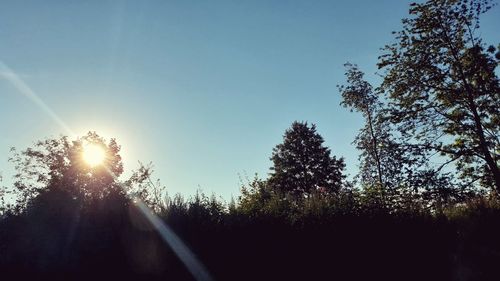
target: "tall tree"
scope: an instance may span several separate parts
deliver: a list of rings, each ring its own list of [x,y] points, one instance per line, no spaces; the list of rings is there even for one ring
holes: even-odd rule
[[[306,122],[294,122],[291,127],[285,133],[283,139],[283,143],[279,144],[273,149],[273,153],[271,159],[274,165],[271,168],[272,172],[268,182],[270,186],[278,190],[296,195],[306,195],[315,191],[336,192],[341,188],[344,177],[342,173],[345,166],[343,158],[338,159],[334,156],[330,156],[330,149],[322,145],[324,140],[316,131],[316,127],[313,123],[310,127]]]
[[[340,105],[361,113],[365,119],[365,123],[353,142],[360,151],[360,171],[358,175],[361,181],[362,186],[366,188],[383,188],[379,191],[385,198],[384,202],[396,204],[404,198],[414,200],[421,196],[437,201],[449,200],[459,194],[451,188],[449,178],[438,170],[434,169],[428,162],[428,154],[425,150],[406,145],[403,140],[395,136],[391,124],[387,121],[385,105],[379,99],[379,95],[369,82],[364,79],[364,73],[355,65],[347,63],[346,68],[347,84],[338,87],[343,99]]]
[[[355,64],[345,63],[346,71],[347,85],[338,86],[343,99],[341,105],[361,113],[365,119],[365,126],[356,137],[355,141],[357,148],[362,151],[361,157],[361,169],[360,174],[362,182],[367,183],[374,183],[376,180],[380,186],[384,186],[384,184],[380,152],[381,147],[380,139],[382,132],[381,122],[377,119],[381,104],[378,100],[378,95],[373,91],[373,87],[363,78],[364,74]]]
[[[413,141],[419,148],[437,152],[450,158],[444,165],[454,163],[468,183],[479,180],[483,185],[492,187],[500,192],[500,171],[498,166],[500,146],[500,85],[495,70],[499,62],[499,56],[494,47],[487,48],[477,33],[479,26],[479,17],[493,6],[490,0],[430,0],[422,4],[411,3],[410,17],[403,20],[403,30],[395,32],[396,42],[385,47],[385,53],[380,57],[379,68],[384,69],[384,79],[381,89],[389,95],[391,119],[397,126],[402,135]]]

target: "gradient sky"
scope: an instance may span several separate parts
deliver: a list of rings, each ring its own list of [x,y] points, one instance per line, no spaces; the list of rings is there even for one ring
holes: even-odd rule
[[[0,2],[0,60],[19,76],[62,121],[79,135],[91,130],[107,138],[115,137],[122,147],[126,171],[137,168],[137,161],[153,162],[157,176],[171,193],[193,194],[199,187],[207,193],[214,192],[226,199],[239,194],[239,175],[251,177],[256,172],[265,177],[269,171],[272,148],[281,141],[284,132],[294,120],[306,120],[315,124],[334,154],[346,158],[348,173],[355,174],[357,169],[357,153],[351,143],[362,123],[361,117],[339,106],[340,98],[335,85],[343,83],[343,63],[350,61],[359,65],[367,74],[368,80],[377,83],[376,65],[379,48],[392,41],[391,31],[401,29],[400,20],[407,15],[409,1],[142,1],[16,1]],[[37,140],[67,134],[42,108],[22,94],[5,77],[0,79],[0,168],[7,186],[11,181],[12,165],[7,162],[10,147],[25,148]],[[500,41],[500,8],[496,7],[483,18],[482,35],[486,42],[497,45]]]

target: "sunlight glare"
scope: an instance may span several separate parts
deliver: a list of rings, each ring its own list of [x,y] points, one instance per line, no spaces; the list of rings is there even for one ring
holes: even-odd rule
[[[84,147],[83,152],[83,158],[84,160],[89,166],[94,167],[103,163],[105,156],[105,152],[103,148],[95,144],[88,144]]]

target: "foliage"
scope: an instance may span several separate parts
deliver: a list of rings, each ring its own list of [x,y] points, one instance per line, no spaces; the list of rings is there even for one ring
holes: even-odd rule
[[[166,187],[162,185],[159,179],[153,180],[152,175],[154,171],[152,163],[145,165],[139,161],[140,165],[138,169],[133,171],[130,177],[124,181],[123,185],[126,189],[129,195],[133,197],[139,198],[153,210],[157,213],[164,213],[168,203],[165,198],[168,198]]]
[[[58,139],[48,139],[38,142],[33,146],[19,152],[12,148],[13,155],[9,160],[14,163],[16,171],[14,184],[16,200],[13,211],[18,213],[24,210],[30,202],[45,191],[60,190],[66,192],[84,204],[111,196],[137,196],[157,210],[161,210],[162,204],[161,200],[165,189],[158,183],[153,183],[150,178],[152,167],[141,165],[139,169],[133,172],[131,177],[123,182],[118,179],[124,170],[120,154],[120,147],[113,138],[108,143],[94,132],[89,132],[87,135],[71,142],[66,136]],[[83,161],[83,151],[85,146],[91,144],[103,147],[105,158],[103,164],[93,167]]]
[[[276,189],[267,181],[260,179],[256,176],[252,181],[248,183],[248,186],[242,186],[241,195],[238,202],[238,212],[244,215],[252,218],[265,217],[281,218],[284,219],[292,218],[296,212],[297,202],[300,198],[292,195],[292,193],[284,192],[278,189]]]
[[[332,193],[324,193],[318,190],[300,197],[273,188],[268,181],[256,177],[242,187],[242,192],[237,201],[229,204],[214,196],[209,197],[200,192],[187,199],[179,195],[170,196],[163,194],[158,214],[190,247],[203,262],[217,280],[234,280],[277,279],[295,280],[332,278],[356,280],[379,278],[386,280],[420,280],[430,274],[440,280],[452,280],[457,268],[467,267],[470,277],[486,280],[496,275],[488,268],[499,259],[494,255],[500,245],[488,243],[490,251],[479,253],[480,264],[467,258],[486,245],[476,240],[486,226],[490,225],[488,236],[500,234],[491,224],[500,218],[499,204],[494,196],[487,201],[476,200],[460,204],[444,202],[441,211],[431,210],[424,205],[400,195],[399,201],[382,193],[387,190],[376,186],[362,189],[344,188]],[[0,220],[0,270],[5,274],[15,274],[20,278],[64,278],[100,279],[105,278],[162,280],[168,278],[178,280],[191,280],[189,273],[169,248],[159,237],[155,229],[122,193],[110,193],[106,196],[76,197],[65,188],[42,188],[21,213],[9,213]],[[151,166],[142,166],[126,184],[143,183],[142,187],[152,184]],[[134,194],[144,194],[139,187]],[[339,266],[332,272],[331,263]],[[407,272],[418,272],[410,277]],[[387,271],[387,263],[392,265]]]
[[[427,204],[434,207],[443,200],[447,201],[454,197],[464,196],[464,190],[454,188],[451,177],[446,173],[442,173],[440,168],[436,168],[429,164],[430,156],[427,151],[410,144],[396,131],[388,120],[388,112],[385,104],[379,101],[379,95],[364,78],[364,73],[355,65],[347,63],[346,68],[347,84],[338,87],[343,99],[341,105],[361,113],[365,120],[365,124],[354,140],[357,149],[361,151],[360,156],[360,170],[358,176],[361,180],[362,187],[366,189],[367,201],[373,201],[377,206],[382,207],[380,200],[385,198],[385,202],[390,204],[382,208],[401,209],[401,201],[419,201],[425,197]]]
[[[14,149],[11,161],[17,170],[14,186],[17,203],[11,206],[5,202],[5,188],[0,189],[0,270],[3,275],[14,274],[17,279],[109,279],[188,280],[192,279],[178,258],[157,233],[155,228],[132,203],[134,199],[141,199],[191,248],[218,280],[373,280],[498,280],[500,203],[497,194],[481,192],[474,183],[500,190],[498,174],[500,86],[495,71],[500,55],[494,47],[486,47],[476,35],[480,15],[491,8],[489,0],[430,0],[424,3],[411,5],[410,18],[403,19],[403,30],[396,33],[396,43],[386,47],[378,66],[385,70],[383,85],[375,90],[364,78],[364,73],[351,63],[346,65],[347,85],[339,87],[345,106],[362,114],[366,121],[354,142],[361,153],[361,187],[349,185],[343,176],[344,160],[333,157],[313,124],[295,121],[273,151],[271,174],[266,180],[256,176],[241,186],[241,196],[229,203],[200,191],[187,199],[178,194],[171,197],[159,180],[152,180],[153,166],[140,164],[128,180],[119,180],[123,170],[119,146],[114,139],[107,142],[94,132],[71,142],[67,137],[41,141],[21,152]],[[91,166],[83,162],[82,151],[87,143],[102,146],[107,157],[103,165]],[[450,159],[436,166],[431,163],[435,152]],[[461,181],[457,183],[451,172],[455,168],[461,172]]]
[[[388,129],[380,119],[380,109],[382,105],[372,87],[367,81],[363,79],[364,74],[355,64],[345,63],[346,71],[347,85],[338,86],[343,99],[341,105],[357,111],[361,113],[365,119],[365,125],[356,137],[354,142],[357,148],[361,150],[360,161],[360,177],[363,184],[372,184],[376,182],[380,185],[386,186],[390,177],[383,174],[388,172],[385,166],[382,169],[382,161],[381,157],[383,144],[384,141],[389,142]]]
[[[498,162],[500,119],[500,85],[495,70],[499,61],[494,47],[487,47],[478,36],[479,17],[492,7],[491,1],[483,0],[432,0],[424,3],[413,3],[410,10],[411,17],[403,19],[403,29],[395,33],[396,42],[386,47],[378,66],[385,70],[381,90],[388,94],[390,105],[389,109],[391,121],[398,126],[399,132],[408,140],[414,141],[413,145],[425,151],[436,152],[449,158],[442,166],[453,163],[461,173],[465,185],[478,181],[484,186],[500,190],[500,174]]]
[[[345,166],[343,158],[338,159],[334,156],[330,156],[330,150],[323,145],[324,140],[316,131],[316,127],[313,123],[310,127],[306,122],[293,122],[291,128],[287,129],[283,137],[283,143],[279,144],[273,149],[273,153],[271,159],[273,161],[272,172],[268,181],[270,187],[279,191],[292,194],[296,196],[306,195],[316,191],[321,191],[327,193],[334,193],[341,189],[345,177],[342,173]]]

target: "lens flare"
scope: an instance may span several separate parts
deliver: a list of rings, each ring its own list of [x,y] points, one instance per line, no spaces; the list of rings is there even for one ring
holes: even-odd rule
[[[137,197],[128,193],[130,199],[141,212],[145,218],[149,220],[156,229],[164,241],[185,265],[194,278],[198,281],[212,281],[213,278],[203,264],[181,239],[173,231],[166,223],[162,220]],[[11,69],[0,60],[0,78],[4,78],[11,82],[16,89],[22,94],[26,96],[47,114],[63,129],[73,138],[77,136],[54,111]],[[89,144],[84,147],[82,158],[89,166],[94,166],[102,164],[105,159],[105,150],[101,147],[95,144]],[[111,175],[124,191],[128,190],[119,180],[113,172],[104,166],[105,170]]]
[[[105,153],[104,149],[100,146],[95,144],[87,144],[83,149],[83,159],[89,166],[94,167],[98,165],[102,164],[105,158]]]
[[[75,138],[77,136],[59,116],[42,100],[39,96],[17,73],[11,69],[0,59],[0,78],[4,79],[11,83],[18,91],[21,94],[28,98],[42,110],[60,126],[71,138]]]

